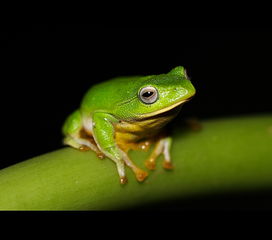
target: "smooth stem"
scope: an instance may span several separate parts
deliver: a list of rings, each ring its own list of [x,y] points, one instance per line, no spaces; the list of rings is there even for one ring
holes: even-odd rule
[[[128,182],[125,186],[120,186],[116,168],[113,162],[108,159],[101,160],[92,152],[81,152],[70,148],[66,148],[30,159],[0,171],[0,210],[53,210],[121,209],[140,205],[144,203],[154,203],[160,200],[172,199],[176,197],[183,197],[206,193],[216,193],[231,190],[247,190],[272,187],[272,115],[263,115],[261,116],[252,116],[210,120],[202,121],[202,130],[198,131],[175,127],[172,151],[172,158],[175,167],[173,171],[167,171],[162,168],[162,158],[158,161],[156,170],[150,171],[148,179],[143,183],[138,183],[131,170],[127,168]],[[150,152],[134,152],[129,153],[131,157],[138,166],[144,168],[144,161]]]

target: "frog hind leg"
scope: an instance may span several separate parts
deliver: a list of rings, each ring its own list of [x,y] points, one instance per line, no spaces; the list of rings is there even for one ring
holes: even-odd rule
[[[172,140],[170,137],[165,137],[167,138],[162,138],[159,140],[157,142],[154,149],[149,158],[145,161],[145,165],[148,169],[153,170],[155,169],[156,165],[156,159],[160,156],[158,155],[162,154],[164,155],[164,159],[163,166],[165,169],[173,169],[173,165],[172,164],[170,155],[170,151]]]
[[[86,139],[79,137],[79,134],[73,134],[75,135],[66,136],[64,139],[63,143],[66,145],[68,145],[81,151],[86,151],[90,150],[94,151],[99,158],[103,159],[105,156],[97,147],[97,146],[90,141]]]
[[[99,158],[103,158],[104,156],[101,152],[97,147],[94,141],[92,136],[88,136],[84,130],[82,124],[82,118],[80,113],[79,110],[74,111],[70,116],[69,115],[65,122],[62,130],[65,137],[63,141],[63,143],[77,149],[81,151],[86,151],[91,150],[95,152]]]

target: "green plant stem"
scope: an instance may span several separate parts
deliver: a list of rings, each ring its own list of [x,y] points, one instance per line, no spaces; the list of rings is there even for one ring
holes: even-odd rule
[[[93,152],[81,152],[70,148],[66,148],[36,157],[4,169],[0,171],[0,210],[49,210],[120,209],[129,207],[138,206],[143,203],[153,203],[157,201],[206,193],[216,193],[231,190],[246,190],[272,187],[272,115],[263,115],[259,116],[252,116],[210,120],[202,121],[202,130],[196,132],[190,129],[175,128],[174,138],[172,150],[172,157],[175,167],[174,171],[166,171],[161,167],[162,157],[158,161],[156,170],[151,172],[147,180],[143,183],[137,183],[130,169],[126,168],[129,181],[125,186],[120,186],[117,172],[114,163],[107,159],[99,160]],[[134,152],[129,153],[136,164],[144,168],[144,159],[148,156],[148,152]]]

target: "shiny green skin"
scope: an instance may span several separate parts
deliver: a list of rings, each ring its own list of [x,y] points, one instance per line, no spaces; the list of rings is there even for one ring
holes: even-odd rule
[[[82,101],[80,109],[83,114],[89,114],[97,111],[109,113],[119,119],[128,119],[141,118],[142,115],[160,110],[169,106],[183,99],[186,99],[195,94],[195,90],[189,79],[187,77],[183,67],[176,67],[167,74],[154,75],[141,77],[122,77],[113,79],[93,86],[86,94]],[[156,87],[159,93],[159,98],[154,104],[144,104],[138,97],[139,90],[146,86],[151,86]]]
[[[93,86],[86,93],[81,103],[80,109],[74,112],[68,117],[63,126],[63,131],[64,135],[71,134],[82,127],[81,122],[81,117],[92,117],[93,113],[98,112],[110,114],[113,117],[119,120],[138,120],[144,117],[145,114],[158,111],[168,107],[184,99],[188,99],[195,94],[195,89],[191,82],[187,76],[185,70],[182,66],[178,66],[166,74],[132,77],[121,77],[112,79]],[[159,93],[159,98],[154,104],[144,104],[138,97],[139,90],[146,86],[151,86],[156,87]]]

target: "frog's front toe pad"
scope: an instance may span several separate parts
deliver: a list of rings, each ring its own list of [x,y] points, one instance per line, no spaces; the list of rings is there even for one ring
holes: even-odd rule
[[[151,160],[149,159],[145,161],[145,165],[147,169],[151,170],[155,170],[156,167],[155,160]]]
[[[138,169],[139,170],[135,171],[135,175],[137,180],[140,182],[144,181],[145,179],[148,175],[149,174],[145,171]]]
[[[168,170],[172,170],[174,167],[172,163],[167,161],[164,161],[163,164],[163,168]]]
[[[122,184],[126,184],[128,182],[127,177],[123,176],[125,177],[120,177],[120,183]]]

